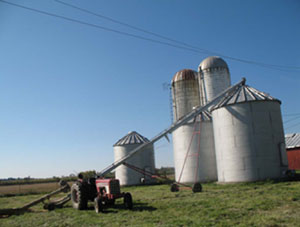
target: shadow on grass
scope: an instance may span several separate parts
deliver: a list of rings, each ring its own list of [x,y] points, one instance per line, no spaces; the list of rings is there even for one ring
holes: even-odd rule
[[[133,204],[133,208],[130,210],[134,212],[149,211],[151,212],[157,210],[157,208],[150,206],[147,205],[147,203],[136,202]],[[105,214],[108,213],[118,213],[118,210],[125,210],[128,208],[125,208],[124,204],[117,204],[113,205],[105,206],[103,212],[101,212]],[[88,210],[94,210],[94,207],[89,205]]]
[[[0,219],[6,218],[10,218],[9,217],[14,215],[15,216],[23,215],[25,213],[41,213],[41,211],[35,211],[31,209],[17,209],[14,208],[10,209],[6,209],[0,210]]]
[[[135,211],[151,211],[151,212],[156,210],[158,209],[152,206],[148,206],[147,203],[134,203],[133,208],[132,210]]]

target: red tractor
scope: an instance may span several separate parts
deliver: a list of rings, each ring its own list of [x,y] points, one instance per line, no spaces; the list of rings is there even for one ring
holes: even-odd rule
[[[115,200],[119,198],[123,198],[125,208],[132,209],[133,207],[132,197],[130,193],[121,193],[120,188],[119,179],[110,179],[94,178],[84,179],[80,173],[79,178],[77,182],[72,185],[71,190],[71,200],[74,208],[80,210],[87,209],[88,205],[88,201],[94,201],[95,211],[98,213],[103,211],[104,207],[110,206],[115,204]]]

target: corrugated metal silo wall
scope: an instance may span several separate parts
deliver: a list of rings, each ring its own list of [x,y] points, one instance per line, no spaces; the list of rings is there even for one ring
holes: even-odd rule
[[[180,81],[174,82],[172,88],[173,100],[173,104],[174,122],[176,121],[188,113],[194,108],[192,107],[199,106],[200,104],[199,99],[199,95],[198,80],[182,80]]]
[[[211,181],[216,181],[217,179],[216,161],[214,148],[213,129],[211,121],[205,121],[201,122],[197,121],[196,123],[189,123],[179,128],[173,132],[173,148],[174,152],[175,174],[176,181],[179,181],[183,183],[206,182]]]
[[[154,156],[154,150],[153,145],[150,145],[143,149],[135,155],[129,159],[128,158],[127,163],[137,167],[141,169],[149,171],[153,173],[154,173],[155,169]],[[141,178],[145,178],[146,180],[145,184],[149,183],[153,183],[152,179],[130,168],[123,165],[122,165],[116,168],[116,178],[120,180],[120,185],[137,185],[141,184]],[[114,149],[114,153],[115,161],[116,161],[122,158],[128,154],[134,149],[140,145],[141,144],[130,144],[126,145],[120,146],[115,146]]]
[[[231,86],[231,82],[230,75],[228,69],[224,68],[213,68],[211,69],[207,69],[203,71],[199,72],[202,79],[203,80],[199,80],[200,85],[201,95],[203,95],[206,97],[200,97],[201,101],[202,99],[203,101],[202,105],[204,105],[210,101],[214,98],[219,94]]]
[[[285,144],[282,120],[280,106],[279,102],[275,101],[255,101],[251,102],[238,103],[220,108],[212,111],[217,164],[218,178],[218,182],[243,182],[261,180],[267,179],[280,178],[282,174],[287,168],[287,158],[285,150]]]
[[[178,181],[182,171],[182,176],[179,182],[187,183],[210,181],[215,181],[217,176],[216,171],[216,167],[212,126],[211,121],[198,123],[195,130],[199,132],[199,125],[201,125],[200,140],[200,152],[198,158],[199,146],[199,134],[195,134],[193,139],[194,123],[189,123],[180,127],[172,133],[173,139],[174,162],[175,166],[175,179]],[[200,105],[200,99],[198,78],[195,80],[183,80],[174,82],[172,87],[174,112],[174,121],[179,119],[191,111],[192,111],[193,107]],[[184,161],[189,148],[191,148],[185,164]]]

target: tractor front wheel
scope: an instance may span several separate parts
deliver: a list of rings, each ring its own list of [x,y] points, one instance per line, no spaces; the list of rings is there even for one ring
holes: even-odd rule
[[[94,199],[94,205],[96,213],[104,212],[103,211],[103,206],[102,199],[97,197]]]
[[[124,196],[124,205],[126,209],[132,209],[133,207],[132,197],[130,193],[126,193]]]
[[[71,199],[73,206],[73,208],[80,210],[83,210],[87,208],[87,203],[88,203],[87,199],[87,195],[84,194],[86,194],[84,190],[83,186],[80,182],[76,182],[78,183],[73,184],[71,188]]]

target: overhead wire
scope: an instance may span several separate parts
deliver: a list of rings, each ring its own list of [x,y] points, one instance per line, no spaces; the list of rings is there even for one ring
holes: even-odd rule
[[[300,113],[292,113],[290,114],[283,114],[283,116],[291,117],[292,116],[300,116]]]
[[[300,119],[300,116],[296,116],[296,118],[294,115],[294,117],[287,120],[283,122],[285,124],[289,122],[294,121],[298,119]]]
[[[95,24],[94,24],[76,19],[45,11],[34,8],[29,7],[22,5],[6,1],[7,0],[0,0],[0,2],[5,3],[10,5],[37,13],[61,19],[71,22],[92,27],[111,32],[127,36],[133,37],[139,39],[161,44],[173,47],[180,49],[188,50],[197,53],[202,53],[203,55],[203,52],[190,48],[173,44],[162,41],[157,40],[134,34],[113,29]]]
[[[285,129],[286,130],[296,127],[296,126],[300,125],[300,122],[294,122],[300,119],[300,113],[293,113],[291,114],[285,114],[284,116],[288,117],[290,119],[287,119],[287,120],[283,122]],[[293,123],[292,125],[290,124]]]
[[[203,52],[212,53],[211,51],[205,49],[199,48],[181,41],[176,40],[160,34],[146,30],[142,28],[117,20],[99,13],[96,13],[91,11],[66,2],[58,0],[53,0],[56,2],[64,5],[78,10],[95,16],[112,22],[138,31],[151,35],[155,36],[159,38],[164,39],[181,45],[188,46],[186,47],[197,49],[203,51]]]
[[[182,46],[163,41],[142,36],[110,28],[91,23],[76,19],[49,12],[34,8],[29,7],[15,3],[10,2],[5,0],[0,0],[0,2],[16,7],[21,8],[33,12],[49,16],[54,17],[71,22],[83,25],[92,27],[110,32],[143,40],[168,46],[179,49],[187,50],[195,53],[206,54],[215,54],[221,57],[249,64],[254,64],[259,66],[273,69],[277,70],[282,71],[300,70],[300,67],[292,66],[285,66],[275,65],[258,62],[242,59],[237,58],[210,51],[203,49],[197,48],[183,42],[178,41],[158,34],[121,22],[108,17],[106,18],[116,22],[139,30],[156,36],[166,40],[174,42],[182,45]],[[84,9],[81,9],[87,12],[94,13]],[[63,2],[55,0],[57,2]],[[74,6],[78,9],[79,7]],[[103,16],[101,15],[97,14],[99,16]]]
[[[287,127],[285,128],[286,130],[289,129],[294,128],[296,126],[300,125],[300,122],[299,122],[295,124]]]
[[[59,0],[53,0],[56,2],[83,12],[90,14],[117,24],[122,25],[141,32],[155,36],[159,38],[173,42],[184,46],[198,50],[205,52],[209,54],[217,55],[224,58],[249,64],[255,64],[261,66],[268,67],[272,67],[276,69],[295,70],[300,70],[300,67],[294,66],[287,66],[270,64],[254,61],[228,56],[220,53],[208,50],[194,46],[189,44],[157,33],[129,24],[115,19],[111,17],[106,16],[102,14],[93,12],[89,10],[82,8],[73,4],[67,3],[63,1]]]

